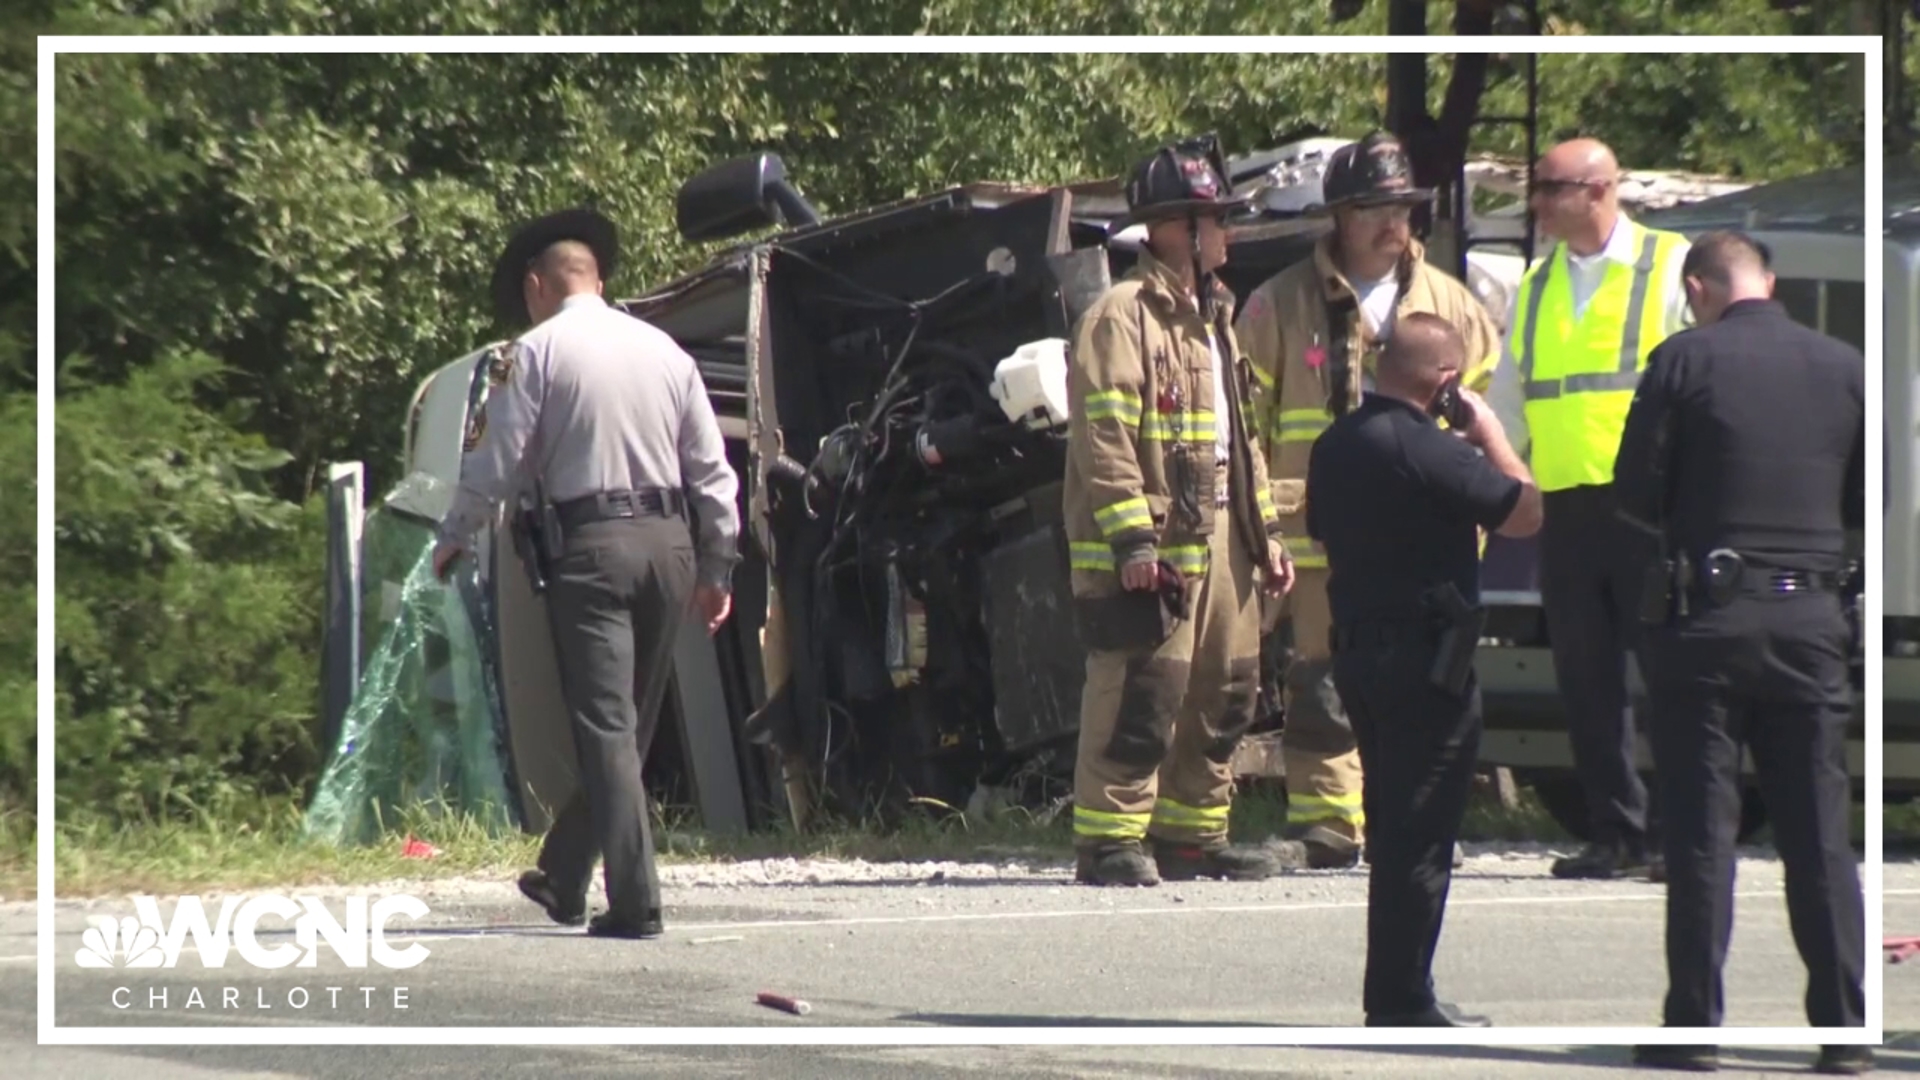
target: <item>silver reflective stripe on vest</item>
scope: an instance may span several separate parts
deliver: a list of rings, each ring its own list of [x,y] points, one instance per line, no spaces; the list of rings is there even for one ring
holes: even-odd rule
[[[1619,366],[1616,371],[1575,375],[1553,380],[1535,380],[1533,376],[1538,315],[1553,263],[1551,254],[1543,264],[1529,296],[1520,367],[1525,399],[1529,401],[1556,399],[1566,394],[1636,390],[1639,379],[1639,344],[1657,246],[1656,233],[1647,230],[1634,271]]]

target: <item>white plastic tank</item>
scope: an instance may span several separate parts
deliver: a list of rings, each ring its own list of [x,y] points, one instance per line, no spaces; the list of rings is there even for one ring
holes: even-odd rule
[[[1060,338],[1047,338],[1027,343],[997,364],[990,392],[1010,420],[1037,431],[1064,426],[1069,418],[1067,387],[1067,341]]]

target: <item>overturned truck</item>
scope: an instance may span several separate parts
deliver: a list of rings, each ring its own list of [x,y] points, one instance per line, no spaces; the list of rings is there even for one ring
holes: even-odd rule
[[[775,224],[773,235],[723,252],[699,271],[620,304],[671,335],[698,361],[741,481],[742,549],[733,617],[712,639],[691,627],[682,637],[648,780],[663,802],[693,808],[707,827],[754,828],[828,808],[849,816],[889,815],[920,799],[956,808],[999,800],[1057,806],[1069,790],[1084,656],[1072,614],[1060,503],[1066,418],[1064,345],[1077,314],[1132,265],[1141,236],[1111,229],[1125,202],[1114,180],[1044,189],[981,183],[823,221],[788,182],[779,158],[759,154],[710,169],[681,189],[677,223],[689,241],[724,239]],[[423,382],[408,421],[404,480],[365,524],[367,536],[400,537],[401,554],[362,566],[354,543],[335,543],[335,627],[353,627],[366,643],[334,642],[333,684],[364,683],[330,740],[339,748],[330,775],[371,745],[368,683],[377,683],[389,714],[406,713],[411,744],[448,747],[387,778],[384,799],[447,785],[447,775],[505,803],[501,818],[538,831],[574,789],[573,754],[543,603],[521,567],[511,505],[486,533],[469,579],[429,605],[439,642],[394,638],[394,614],[439,595],[421,583],[425,545],[458,475],[462,432],[483,394],[493,345],[444,366]],[[1570,775],[1563,721],[1539,670],[1547,661],[1528,553],[1496,545],[1486,566],[1491,602],[1503,607],[1481,660],[1489,728],[1483,761],[1529,769],[1549,794]],[[1230,259],[1221,276],[1239,297],[1308,253],[1325,224],[1298,211],[1317,196],[1317,163],[1344,139],[1309,139],[1228,163],[1231,183],[1257,197],[1251,214],[1230,224]],[[1427,257],[1463,276],[1501,320],[1532,243],[1525,217],[1471,218],[1464,198],[1430,224]],[[1269,707],[1237,765],[1242,774],[1277,775],[1278,754],[1258,753],[1285,716]],[[392,700],[406,653],[438,656],[407,683],[417,702],[402,710]],[[323,781],[336,823],[374,790]],[[1548,800],[1563,824],[1580,833],[1582,809],[1570,798]],[[360,535],[353,498],[341,497],[340,537]]]

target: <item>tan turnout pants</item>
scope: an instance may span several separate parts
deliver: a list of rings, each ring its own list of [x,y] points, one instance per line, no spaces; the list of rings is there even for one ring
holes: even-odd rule
[[[1286,713],[1281,742],[1288,802],[1288,832],[1294,836],[1316,826],[1357,844],[1362,843],[1365,819],[1362,807],[1363,774],[1356,742],[1331,677],[1329,637],[1331,618],[1326,592],[1328,571],[1322,568],[1298,569],[1294,586],[1285,601],[1283,617],[1291,621],[1293,652],[1285,674]]]
[[[1156,650],[1090,652],[1082,701],[1075,778],[1074,841],[1083,846],[1151,836],[1177,842],[1209,843],[1226,838],[1233,783],[1230,764],[1234,748],[1253,720],[1258,688],[1260,607],[1254,561],[1225,507],[1217,511],[1206,577],[1190,581],[1193,616]]]

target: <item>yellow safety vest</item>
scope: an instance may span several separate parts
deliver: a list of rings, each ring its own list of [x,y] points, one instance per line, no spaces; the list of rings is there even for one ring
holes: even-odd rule
[[[1609,483],[1631,400],[1649,355],[1665,336],[1667,296],[1654,294],[1654,282],[1665,282],[1683,236],[1625,221],[1639,254],[1631,267],[1608,261],[1601,285],[1577,319],[1565,244],[1556,243],[1547,258],[1524,276],[1513,306],[1523,314],[1516,331],[1518,372],[1523,386],[1525,418],[1531,437],[1531,469],[1542,492]]]

